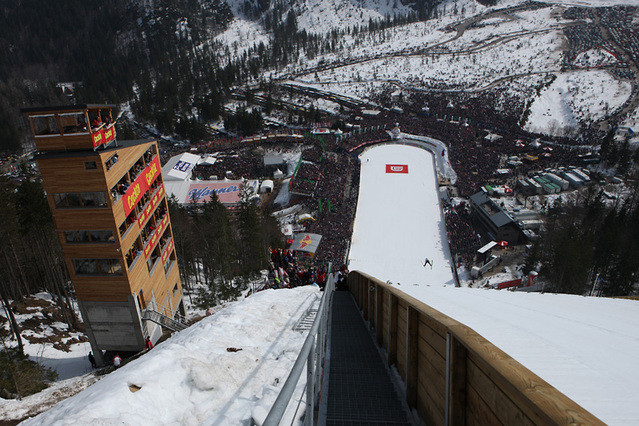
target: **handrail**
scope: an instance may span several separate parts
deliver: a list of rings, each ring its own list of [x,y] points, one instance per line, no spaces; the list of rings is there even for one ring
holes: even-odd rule
[[[315,403],[321,391],[320,379],[323,367],[326,349],[326,340],[328,325],[328,314],[335,285],[334,280],[334,275],[329,265],[328,278],[316,317],[299,354],[297,359],[290,372],[288,377],[263,423],[262,426],[279,426],[289,404],[306,363],[307,371],[306,396],[306,406],[305,425],[315,425]]]

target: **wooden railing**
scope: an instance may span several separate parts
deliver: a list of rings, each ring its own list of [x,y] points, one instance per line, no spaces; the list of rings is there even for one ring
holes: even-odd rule
[[[509,356],[473,330],[416,299],[366,274],[357,271],[348,273],[349,288],[364,316],[374,331],[378,344],[386,350],[388,364],[395,366],[403,381],[408,406],[417,411],[424,424],[441,425],[488,424],[521,425],[579,424],[586,425],[604,424],[600,420]]]

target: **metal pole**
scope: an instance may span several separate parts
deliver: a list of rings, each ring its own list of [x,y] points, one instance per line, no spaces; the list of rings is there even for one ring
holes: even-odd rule
[[[315,423],[314,420],[315,415],[314,410],[315,376],[314,373],[314,358],[315,350],[314,352],[315,342],[313,338],[313,347],[308,355],[307,362],[307,367],[306,404],[306,409],[304,425],[314,426]]]
[[[446,391],[445,400],[445,425],[449,425],[450,413],[450,366],[451,344],[451,338],[450,333],[446,333],[446,363],[445,386]]]

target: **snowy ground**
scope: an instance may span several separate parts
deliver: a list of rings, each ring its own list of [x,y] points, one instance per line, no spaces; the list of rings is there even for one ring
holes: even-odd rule
[[[354,3],[346,3],[333,0],[316,0],[303,3],[298,8],[298,27],[310,33],[329,35],[334,28],[346,31],[333,40],[335,50],[307,58],[302,51],[297,61],[283,68],[264,72],[268,78],[281,79],[356,98],[369,99],[389,84],[412,91],[459,92],[468,93],[496,90],[500,100],[495,108],[508,108],[511,100],[516,98],[522,104],[533,101],[526,130],[551,135],[572,135],[582,123],[592,123],[617,110],[631,95],[629,80],[617,80],[607,71],[596,67],[619,62],[610,52],[594,49],[580,53],[574,63],[581,70],[564,72],[564,52],[569,46],[562,29],[576,23],[561,16],[567,6],[586,6],[635,5],[634,0],[577,0],[573,2],[549,1],[548,7],[532,10],[518,10],[501,13],[507,8],[523,4],[521,0],[501,0],[493,7],[485,7],[472,0],[451,0],[441,2],[433,19],[372,32],[365,31],[353,32],[345,29],[368,24],[369,19],[380,19],[394,7],[394,11],[407,10],[403,5],[382,0],[370,0]],[[222,61],[238,58],[251,47],[260,43],[269,44],[268,35],[254,23],[236,17],[226,32],[216,38],[226,48]],[[332,102],[300,97],[293,102],[337,113],[340,107]],[[639,112],[633,111],[623,125],[637,127]],[[557,77],[552,85],[538,93],[551,76]],[[239,11],[241,5],[232,3],[234,10]],[[469,19],[477,19],[472,25],[466,25]]]
[[[309,308],[318,303],[321,294],[315,285],[293,289],[268,290],[254,294],[201,321],[153,348],[150,352],[115,371],[82,392],[60,403],[50,410],[24,423],[26,425],[56,424],[75,425],[99,424],[104,425],[149,425],[248,424],[252,416],[263,420],[296,359],[306,334],[293,329]],[[16,409],[9,403],[3,403],[0,410]],[[294,404],[288,419],[290,425],[295,408]],[[300,397],[304,391],[300,387],[295,396]]]
[[[393,286],[472,328],[535,373],[609,425],[632,425],[639,419],[639,394],[635,391],[639,379],[639,366],[634,359],[639,350],[639,312],[636,301],[552,294],[527,293],[454,287],[442,215],[438,202],[432,155],[420,148],[398,145],[384,145],[370,148],[361,155],[362,167],[360,186],[360,194],[350,255],[350,270],[360,270],[383,281],[391,281]],[[388,164],[408,166],[408,174],[385,173]],[[423,266],[425,256],[433,261],[433,268]]]

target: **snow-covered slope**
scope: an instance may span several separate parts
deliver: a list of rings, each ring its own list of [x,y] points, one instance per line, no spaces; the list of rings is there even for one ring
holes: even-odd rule
[[[293,289],[269,290],[252,295],[203,320],[155,347],[149,353],[111,373],[89,388],[40,415],[22,424],[29,425],[87,425],[91,424],[112,425],[189,425],[212,424],[226,425],[248,424],[252,415],[263,416],[276,398],[278,389],[283,385],[305,339],[305,334],[294,330],[294,326],[312,305],[317,303],[321,294],[315,285]]]
[[[472,328],[518,361],[606,423],[617,425],[633,425],[639,418],[639,394],[635,391],[639,378],[639,365],[634,359],[639,350],[639,306],[637,301],[552,294],[527,293],[455,287],[446,240],[446,234],[437,196],[432,155],[419,148],[400,145],[385,145],[371,148],[361,155],[360,199],[349,257],[351,270],[357,269],[384,281],[389,281],[398,289]],[[401,165],[407,167],[408,173],[387,173],[387,165]],[[424,264],[425,257],[433,261],[433,267]]]

